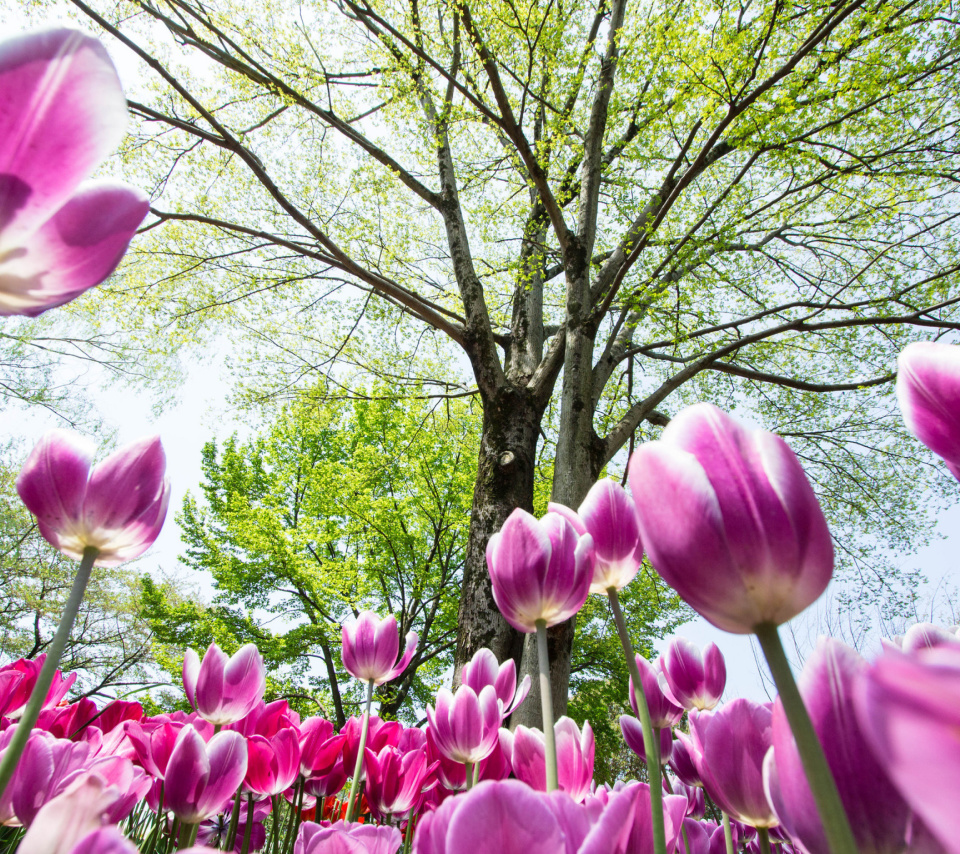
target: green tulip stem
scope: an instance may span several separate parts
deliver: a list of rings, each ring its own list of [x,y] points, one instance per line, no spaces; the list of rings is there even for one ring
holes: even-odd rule
[[[547,642],[547,628],[545,620],[540,619],[535,622],[536,627],[539,670],[539,680],[541,696],[545,750],[546,778],[546,792],[552,792],[558,788],[558,771],[555,740],[554,723],[554,717],[549,670],[549,656]]]
[[[232,852],[239,820],[239,818],[242,802],[242,785],[240,786],[234,798],[234,802],[225,842],[223,850]]]
[[[821,746],[796,684],[776,626],[772,624],[764,624],[753,628],[771,672],[782,705],[794,737],[804,770],[817,807],[832,854],[857,854],[857,846],[832,775]]]
[[[465,782],[466,790],[469,791],[474,786],[474,767],[477,764],[469,761],[464,763],[465,769]]]
[[[345,820],[349,822],[353,821],[354,816],[357,805],[357,792],[359,785],[359,780],[363,766],[364,753],[368,734],[370,711],[372,703],[373,687],[374,683],[371,679],[367,684],[366,704],[362,722],[360,743],[348,800],[348,808]]]
[[[479,767],[479,762],[474,764],[472,779],[472,785],[476,786],[479,781],[480,768]]]
[[[761,854],[771,854],[771,850],[769,836],[769,830],[765,827],[757,827],[759,841]]]
[[[194,845],[200,824],[186,824],[181,826],[177,848],[181,850],[189,848]]]
[[[250,793],[248,797],[247,814],[240,854],[248,854],[250,846],[252,831],[254,820],[254,811],[255,805],[253,793]]]
[[[736,854],[734,849],[732,831],[729,814],[724,811],[722,813],[722,819],[724,834],[726,854]]]
[[[618,594],[616,588],[610,587],[607,592],[614,621],[626,659],[628,671],[633,681],[634,693],[638,714],[642,729],[646,764],[649,779],[654,849],[655,854],[666,854],[659,748],[659,739],[655,737],[638,667],[633,648],[619,602]]]
[[[13,735],[0,761],[0,796],[2,796],[11,779],[45,701],[71,632],[89,580],[95,560],[99,552],[96,547],[87,546],[84,550],[67,602],[54,638],[47,650],[47,655],[31,694]]]

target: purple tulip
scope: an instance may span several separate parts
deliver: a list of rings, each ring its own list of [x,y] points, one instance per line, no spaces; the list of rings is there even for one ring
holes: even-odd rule
[[[854,709],[854,686],[867,664],[855,651],[830,638],[822,638],[806,663],[799,681],[799,688],[832,773],[861,854],[894,854],[902,849],[910,811],[883,769],[887,762],[878,761],[863,735]],[[768,755],[764,769],[768,798],[778,817],[790,836],[810,851],[827,850],[828,843],[797,749],[782,707],[778,700],[773,711],[773,751]]]
[[[756,827],[771,827],[778,822],[766,798],[763,782],[763,760],[772,743],[771,711],[769,707],[744,699],[735,699],[713,712],[694,712],[690,714],[691,731],[697,751],[694,755],[699,775],[708,794],[731,817]]]
[[[365,683],[371,681],[377,685],[393,680],[405,670],[413,657],[418,640],[417,632],[411,631],[407,634],[404,654],[398,662],[399,641],[396,618],[391,614],[382,620],[370,610],[359,613],[354,623],[344,624],[342,628],[342,658],[344,666],[351,675]]]
[[[769,432],[748,430],[712,404],[697,404],[682,411],[664,430],[661,440],[641,445],[629,462],[629,476],[644,543],[654,568],[681,597],[711,623],[731,633],[751,633],[760,625],[780,625],[799,613],[820,596],[833,576],[833,547],[824,515],[795,455],[781,438]]]
[[[386,746],[377,755],[366,749],[366,796],[373,812],[382,822],[392,816],[405,816],[413,809],[419,808],[424,786],[436,785],[432,776],[437,764],[429,762],[426,749],[415,749],[403,754],[397,747]]]
[[[36,315],[67,302],[104,280],[114,270],[150,206],[143,192],[116,181],[83,181],[123,138],[126,121],[126,103],[117,74],[104,48],[96,40],[73,29],[56,29],[33,32],[0,43],[0,200],[0,315]]]
[[[50,544],[68,556],[79,560],[87,547],[98,548],[97,566],[114,566],[140,556],[158,537],[165,517],[170,493],[170,484],[165,475],[165,457],[159,437],[141,439],[122,448],[91,469],[94,448],[86,439],[62,430],[52,430],[45,435],[30,454],[17,479],[16,486],[23,503],[37,518],[39,531]]]
[[[679,722],[683,714],[683,709],[671,701],[666,695],[660,682],[660,677],[655,667],[638,653],[635,657],[642,683],[641,687],[648,707],[652,726],[656,728],[670,728]],[[632,676],[629,680],[629,700],[635,715],[639,718]]]
[[[519,508],[512,512],[500,531],[492,536],[487,545],[486,556],[495,601],[504,618],[517,630],[526,633],[535,632],[537,621],[543,621],[548,627],[564,621],[578,612],[588,596],[593,573],[594,555],[591,536],[579,536],[571,524],[559,514],[549,513],[540,521]]]
[[[498,664],[496,657],[489,649],[481,648],[474,655],[470,662],[463,665],[460,676],[461,682],[472,688],[478,695],[486,685],[493,685],[502,706],[502,719],[506,719],[523,702],[530,690],[531,680],[529,675],[525,676],[518,687],[516,677],[516,667],[513,660],[509,659],[502,664]]]
[[[247,738],[246,742],[248,754],[246,775],[244,781],[247,788],[260,795],[272,797],[283,792],[292,785],[300,770],[300,747],[298,733],[292,728],[283,728],[270,738],[259,735],[253,735]]]
[[[724,657],[715,643],[709,643],[701,654],[699,647],[683,637],[671,641],[660,658],[660,666],[673,699],[686,710],[709,710],[717,705],[725,687],[726,673]]]
[[[487,757],[498,744],[501,718],[500,705],[494,687],[489,685],[483,688],[478,696],[468,685],[461,685],[454,694],[444,687],[437,692],[436,709],[427,705],[427,715],[433,739],[438,750],[449,759],[463,763],[475,763]]]
[[[677,850],[678,854],[709,854],[710,835],[715,829],[700,821],[689,818],[685,818],[682,823],[682,831],[677,841],[678,846]],[[689,841],[689,848],[686,846]]]
[[[908,428],[923,443],[945,460],[950,471],[960,480],[960,347],[934,342],[916,342],[907,346],[901,353],[898,360],[897,395],[903,417]]]
[[[622,715],[619,720],[622,734],[627,745],[639,758],[642,762],[646,762],[646,754],[643,739],[642,725],[635,717],[628,715]],[[673,742],[670,728],[658,729],[660,742],[660,761],[663,766],[670,760],[672,754]]]
[[[623,850],[623,854],[653,854],[654,848],[651,816],[652,816],[650,789],[646,783],[635,783],[625,787],[624,792],[632,792],[636,800],[636,811],[629,838]],[[665,795],[663,801],[664,827],[667,853],[675,851],[687,808],[687,799],[681,796]]]
[[[562,505],[552,503],[548,504],[548,511],[562,515],[572,524],[579,534],[588,533],[592,537],[596,559],[590,592],[605,595],[610,588],[620,590],[636,576],[642,562],[642,548],[634,503],[626,491],[616,481],[604,478],[593,485],[576,513]]]
[[[166,768],[164,795],[165,806],[185,824],[196,824],[223,810],[226,803],[236,792],[246,773],[247,767],[247,751],[245,739],[238,732],[222,731],[205,743],[191,724],[181,729]]]
[[[557,754],[558,778],[559,789],[567,794],[577,803],[581,803],[590,791],[593,780],[595,745],[594,735],[589,722],[585,722],[582,731],[572,719],[564,716],[558,719],[554,726]],[[536,790],[545,792],[547,788],[545,761],[545,741],[542,731],[520,725],[514,730],[511,763],[515,776]]]
[[[902,796],[949,853],[960,854],[960,839],[956,831],[956,792],[960,790],[960,649],[951,645],[922,648],[908,655],[889,649],[867,669],[855,695],[857,715],[869,744]]]
[[[19,823],[27,827],[31,826],[42,807],[67,789],[89,765],[95,749],[88,743],[56,738],[40,730],[34,730],[30,735],[10,784],[3,797],[8,798]]]
[[[347,822],[339,822],[327,828],[312,822],[304,822],[300,827],[294,846],[294,854],[396,854],[402,842],[400,831],[393,827],[382,825],[378,826]]]
[[[262,657],[254,644],[246,644],[229,658],[216,643],[212,643],[201,661],[195,650],[187,649],[184,655],[182,675],[185,692],[190,703],[205,720],[216,725],[223,725],[240,721],[258,705],[264,695],[266,670]]]
[[[702,786],[697,767],[697,763],[694,757],[697,749],[687,734],[677,731],[673,745],[669,764],[673,771],[682,782],[689,786]]]
[[[427,753],[430,760],[437,763],[434,773],[443,788],[452,792],[460,791],[466,788],[466,768],[464,763],[452,760],[446,756],[437,748],[433,731],[429,726],[425,732]],[[510,776],[512,772],[511,758],[513,743],[513,734],[508,730],[501,727],[497,743],[492,752],[478,763],[478,780],[500,780]]]

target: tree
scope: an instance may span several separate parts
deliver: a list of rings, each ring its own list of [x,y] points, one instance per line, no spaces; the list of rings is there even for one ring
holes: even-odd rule
[[[0,583],[5,593],[0,610],[0,657],[5,659],[32,658],[46,651],[53,639],[76,572],[76,562],[62,556],[41,537],[34,519],[20,501],[13,484],[20,467],[13,462],[15,455],[8,449],[0,468]],[[72,633],[62,656],[61,670],[79,672],[73,691],[75,698],[95,695],[106,697],[135,693],[155,681],[150,627],[140,614],[138,573],[129,567],[94,570]]]
[[[498,616],[483,560],[486,542],[514,507],[533,507],[535,468],[544,422],[556,425],[553,499],[574,506],[620,451],[652,436],[682,403],[701,398],[739,409],[791,439],[816,482],[843,546],[845,563],[866,586],[885,587],[888,564],[869,556],[871,535],[896,548],[911,543],[924,519],[916,485],[934,483],[889,405],[894,354],[910,338],[938,336],[957,328],[957,20],[948,0],[877,0],[647,3],[601,0],[591,6],[535,0],[382,3],[364,0],[284,5],[156,0],[94,8],[90,0],[71,0],[77,9],[133,51],[150,68],[153,90],[130,97],[138,123],[127,157],[129,177],[154,190],[154,216],[118,288],[101,291],[96,310],[200,344],[206,327],[245,332],[252,357],[272,352],[273,390],[287,390],[323,371],[337,383],[369,371],[422,386],[421,350],[431,349],[432,367],[453,347],[469,361],[468,383],[452,358],[435,376],[441,394],[475,392],[483,405],[480,447],[459,614],[458,667],[481,645],[520,660],[522,639]],[[556,708],[565,708],[573,626],[551,631]],[[360,291],[359,301],[339,293],[345,285]]]
[[[359,690],[340,662],[340,626],[364,609],[395,614],[402,635],[417,630],[419,639],[412,662],[400,677],[378,688],[381,713],[391,717],[425,707],[448,669],[456,635],[456,588],[461,578],[476,439],[468,401],[444,408],[399,404],[377,390],[367,400],[325,405],[315,396],[293,402],[260,434],[242,442],[236,435],[219,447],[212,441],[204,447],[202,502],[188,495],[180,518],[187,550],[182,560],[193,569],[213,574],[215,592],[211,607],[187,600],[172,608],[147,588],[151,619],[162,642],[175,645],[169,664],[179,666],[184,643],[203,648],[213,639],[229,649],[254,641],[266,658],[276,691],[318,699],[323,711],[342,726],[350,712],[347,706],[360,700]]]

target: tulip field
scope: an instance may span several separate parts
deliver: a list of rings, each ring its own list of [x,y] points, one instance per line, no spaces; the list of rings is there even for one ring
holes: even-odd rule
[[[778,434],[751,428],[711,403],[695,403],[672,417],[657,440],[641,443],[630,456],[625,483],[599,478],[576,509],[552,502],[541,519],[517,507],[486,545],[486,562],[495,605],[511,628],[536,640],[541,729],[517,724],[511,717],[531,699],[532,678],[483,647],[425,705],[421,727],[380,718],[374,690],[402,675],[414,658],[418,634],[401,635],[395,615],[362,610],[342,624],[340,659],[366,701],[340,728],[322,716],[302,717],[286,700],[268,696],[267,667],[257,645],[182,651],[182,711],[150,714],[134,699],[68,701],[76,677],[59,666],[94,566],[114,567],[141,556],[156,540],[166,519],[171,489],[160,438],[144,438],[96,462],[93,443],[67,430],[51,430],[33,448],[16,481],[17,492],[50,546],[78,562],[75,579],[54,640],[43,655],[0,664],[0,854],[168,854],[175,850],[289,854],[960,854],[956,817],[960,780],[960,629],[919,622],[869,660],[836,638],[822,637],[795,679],[779,629],[818,601],[834,576],[835,546],[823,510],[798,456]],[[148,208],[143,192],[114,181],[85,180],[119,140],[126,108],[110,59],[97,40],[71,29],[50,29],[0,42],[0,312],[34,316],[65,303],[103,281],[116,267]],[[628,672],[631,713],[619,718],[624,743],[643,763],[644,779],[599,786],[594,778],[595,740],[591,724],[553,713],[549,629],[577,615],[592,594],[609,606]],[[724,632],[757,637],[778,694],[773,703],[724,698],[728,668],[721,648],[675,639],[652,661],[635,652],[619,595],[634,581],[646,562],[697,613]],[[920,340],[900,352],[896,392],[905,427],[960,479],[960,346]]]

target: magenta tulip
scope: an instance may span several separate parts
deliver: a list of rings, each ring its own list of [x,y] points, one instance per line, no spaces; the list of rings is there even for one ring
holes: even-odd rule
[[[280,729],[289,727],[298,728],[300,723],[300,717],[298,713],[290,709],[289,705],[286,700],[282,699],[267,703],[261,700],[241,719],[224,727],[236,731],[246,736],[255,735],[261,735],[268,738],[274,736]]]
[[[91,744],[56,738],[40,730],[33,730],[28,740],[5,796],[9,796],[15,814],[20,823],[28,827],[32,824],[41,808],[67,789],[90,764],[94,751]]]
[[[637,653],[635,658],[642,682],[642,689],[649,711],[652,728],[669,728],[675,725],[680,721],[684,710],[667,697],[660,683],[660,679],[657,669],[645,658]],[[639,717],[632,676],[629,680],[629,700],[635,715]]]
[[[461,685],[454,694],[444,687],[439,690],[436,700],[436,708],[428,705],[426,710],[433,739],[438,750],[449,759],[463,763],[475,763],[487,757],[498,744],[501,718],[500,706],[494,686],[485,686],[478,695],[467,685]]]
[[[861,854],[895,854],[902,851],[910,810],[885,771],[886,761],[876,757],[864,737],[853,706],[856,681],[868,665],[857,652],[830,638],[821,638],[815,650],[806,661],[799,683],[801,694],[824,752]],[[809,851],[822,851],[829,847],[799,755],[782,707],[778,700],[773,709],[773,751],[768,754],[764,768],[768,799],[789,835]]]
[[[45,435],[30,454],[16,481],[17,490],[24,504],[37,517],[38,529],[48,542],[69,557],[80,559],[88,546],[98,549],[96,565],[114,566],[138,557],[150,547],[159,534],[165,518],[170,492],[169,482],[165,475],[165,455],[158,437],[141,439],[122,448],[91,469],[94,448],[87,440],[66,431],[52,430]]]
[[[556,740],[559,790],[567,793],[576,803],[581,803],[590,791],[593,780],[595,741],[589,722],[584,722],[583,731],[570,717],[560,717],[553,726]],[[547,791],[544,736],[542,731],[519,725],[514,732],[511,762],[515,776],[538,791]]]
[[[46,658],[46,653],[42,653],[32,660],[22,658],[0,668],[0,713],[12,719],[18,718],[35,685]],[[58,705],[77,679],[77,673],[70,673],[65,676],[57,669],[42,708],[54,707]]]
[[[592,541],[589,535],[580,536],[566,518],[550,512],[540,521],[519,508],[511,513],[501,530],[490,538],[486,552],[494,599],[503,616],[517,631],[533,633],[539,620],[549,627],[568,619],[580,610],[587,598],[593,574],[594,556]]]
[[[347,822],[339,822],[327,828],[312,822],[304,822],[300,827],[293,849],[294,854],[396,854],[402,842],[400,831],[393,827],[382,825],[378,826]]]
[[[247,751],[245,739],[237,732],[221,731],[206,744],[191,724],[181,729],[167,764],[164,791],[165,806],[184,823],[196,824],[223,810],[226,803],[235,793],[247,772]]]
[[[529,675],[525,676],[518,687],[516,677],[516,667],[513,660],[509,659],[502,664],[498,664],[496,657],[489,649],[481,648],[474,655],[470,662],[463,665],[460,676],[461,683],[469,686],[479,695],[483,688],[488,685],[494,686],[496,694],[502,705],[501,717],[505,720],[522,703],[530,690],[531,680]]]
[[[673,744],[669,763],[672,770],[683,783],[689,786],[702,786],[697,767],[697,763],[694,757],[697,751],[696,747],[688,736],[678,731]]]
[[[619,720],[621,731],[627,745],[633,753],[639,757],[641,761],[646,762],[646,753],[643,741],[642,725],[638,719],[629,715],[622,715]],[[672,755],[673,742],[670,728],[665,728],[659,729],[660,762],[663,766],[669,761]]]
[[[301,773],[304,777],[312,777],[329,773],[341,755],[346,738],[346,734],[334,735],[332,723],[320,717],[312,717],[305,720],[299,729],[301,753],[300,757]]]
[[[367,736],[366,747],[377,753],[384,747],[388,745],[397,746],[403,730],[403,725],[395,721],[385,721],[377,716],[370,716]],[[344,767],[351,771],[355,768],[358,755],[361,736],[362,720],[353,715],[347,722],[339,734],[345,737],[342,750],[342,756]],[[363,767],[361,762],[361,778],[363,775]]]
[[[414,654],[419,637],[415,631],[408,632],[403,656],[398,661],[399,642],[396,618],[392,614],[382,619],[368,610],[359,614],[354,622],[342,625],[342,658],[344,666],[351,675],[363,682],[372,682],[379,685],[397,678],[407,667]]]
[[[145,193],[116,181],[84,181],[123,137],[126,121],[126,103],[117,74],[104,48],[94,39],[75,30],[57,29],[29,33],[0,43],[0,305],[0,315],[36,315],[71,300],[111,275],[150,206]]]
[[[426,749],[415,749],[403,754],[397,747],[386,746],[377,754],[366,750],[366,796],[372,812],[382,821],[394,816],[406,817],[411,810],[419,808],[424,788],[436,784],[433,774],[437,764],[429,762]]]
[[[590,592],[605,595],[610,588],[621,590],[635,577],[642,563],[642,548],[634,503],[627,492],[614,480],[604,478],[593,485],[576,513],[562,505],[552,503],[548,504],[548,511],[563,515],[581,535],[587,532],[592,538],[595,554],[595,563]]]
[[[264,695],[266,670],[262,657],[254,644],[247,644],[229,657],[213,642],[201,661],[195,650],[187,649],[184,655],[182,676],[185,692],[191,704],[204,719],[216,725],[230,724],[241,720],[257,706]]]
[[[726,681],[725,661],[717,645],[709,642],[702,653],[696,645],[684,638],[676,638],[670,642],[660,658],[660,666],[673,700],[687,710],[697,709],[708,710],[716,706],[723,692]]]
[[[694,755],[699,775],[708,794],[731,817],[756,827],[774,827],[778,821],[767,800],[763,783],[763,760],[772,743],[772,713],[769,707],[744,699],[736,699],[712,712],[693,712],[690,716],[691,731],[697,750]]]
[[[652,811],[650,789],[646,783],[635,783],[626,787],[623,791],[632,795],[636,800],[636,808],[630,834],[623,849],[623,854],[654,854],[654,846],[652,828]],[[687,799],[681,796],[664,795],[663,802],[664,827],[667,853],[675,851],[681,833],[682,825],[687,808]]]
[[[760,626],[774,626],[786,622],[818,598],[833,576],[833,546],[823,513],[795,455],[782,439],[769,432],[748,430],[711,404],[697,404],[682,411],[664,430],[661,440],[641,445],[629,462],[629,476],[643,541],[654,568],[683,599],[715,626],[734,633],[752,633]]]
[[[246,775],[244,781],[248,789],[262,796],[273,796],[281,793],[292,785],[300,771],[300,747],[298,733],[292,728],[283,728],[270,738],[259,735],[249,736],[246,741],[248,755]]]
[[[944,460],[952,474],[960,480],[960,347],[934,342],[916,342],[907,346],[901,353],[898,360],[897,395],[903,417],[908,428],[922,442]]]
[[[855,696],[858,719],[877,758],[903,797],[948,852],[960,854],[960,839],[956,831],[956,792],[960,790],[960,649],[950,644],[931,648],[922,648],[909,655],[889,649],[867,669]]]
[[[437,748],[432,728],[428,727],[426,731],[426,748],[429,759],[437,764],[434,772],[441,786],[452,792],[463,790],[466,786],[466,767],[464,763],[452,760],[446,756]],[[501,727],[497,743],[492,752],[478,763],[478,780],[500,780],[509,777],[512,772],[511,758],[513,746],[513,734],[508,730]]]

